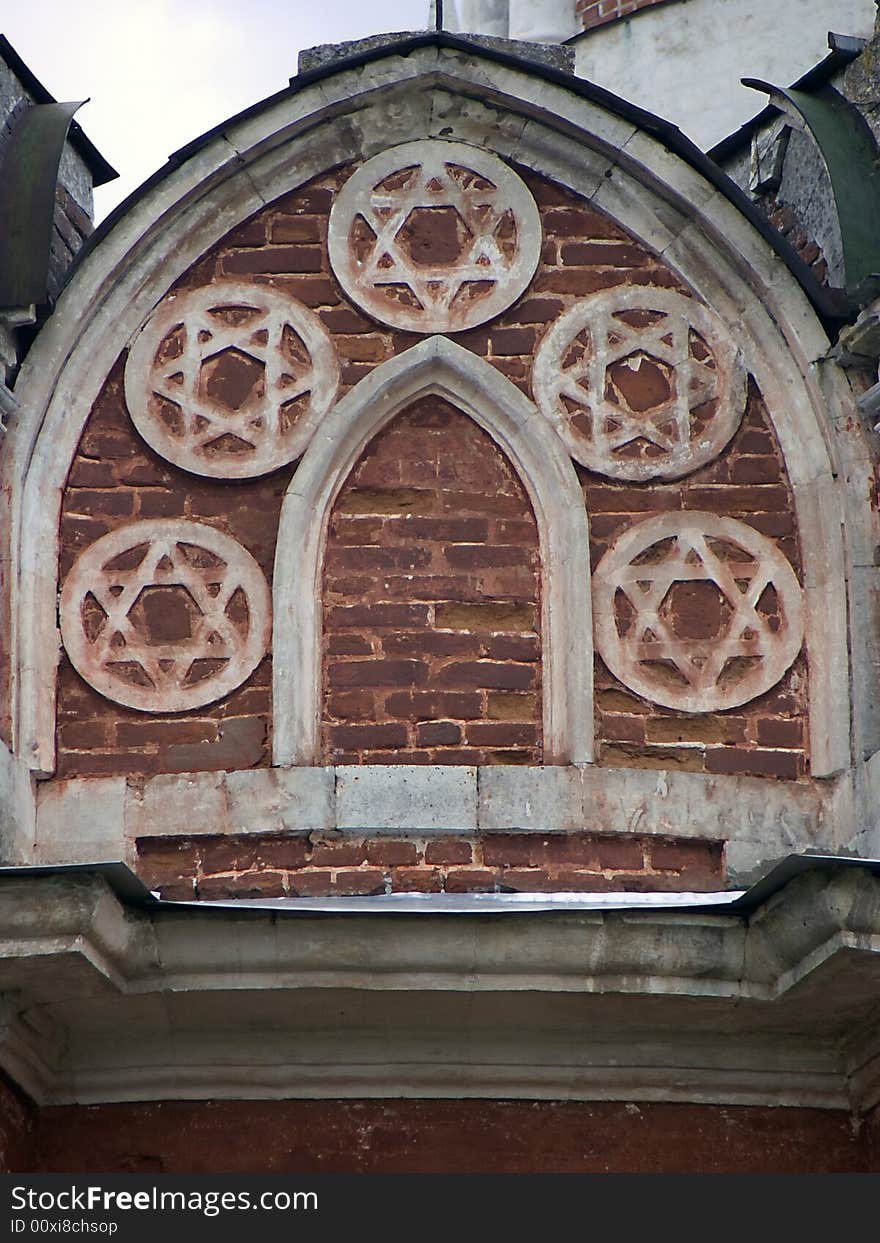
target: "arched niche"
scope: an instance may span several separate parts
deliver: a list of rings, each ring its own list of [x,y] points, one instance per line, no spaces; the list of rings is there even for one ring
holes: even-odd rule
[[[423,395],[440,395],[486,430],[511,462],[528,494],[537,522],[541,554],[544,754],[546,763],[575,764],[592,760],[592,636],[588,526],[582,495],[574,468],[560,442],[526,397],[494,367],[445,337],[431,337],[376,368],[336,405],[305,452],[283,501],[274,568],[273,677],[273,763],[280,765],[316,764],[320,750],[321,576],[329,517],[339,491],[370,440],[402,410]]]

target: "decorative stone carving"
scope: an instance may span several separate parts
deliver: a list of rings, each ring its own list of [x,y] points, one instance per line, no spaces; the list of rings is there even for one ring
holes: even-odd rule
[[[509,307],[528,285],[537,267],[541,243],[541,224],[536,204],[522,180],[496,156],[469,145],[434,140],[399,145],[365,162],[344,185],[332,207],[329,231],[329,256],[334,273],[347,294],[368,314],[392,327],[424,333],[460,331],[485,322]]]
[[[89,684],[112,701],[147,712],[183,712],[218,700],[249,678],[268,648],[271,623],[270,593],[263,573],[251,554],[233,538],[207,525],[175,519],[135,522],[104,536],[80,554],[67,577],[60,598],[61,637],[72,664]]]
[[[578,463],[606,476],[633,481],[680,478],[708,462],[721,452],[738,428],[746,405],[746,372],[737,349],[719,318],[700,303],[675,291],[642,287],[606,290],[577,304],[555,323],[543,341],[535,362],[533,381],[536,401]]]
[[[675,512],[648,519],[624,531],[601,560],[593,576],[595,644],[607,666],[622,683],[645,698],[671,708],[694,713],[723,710],[749,702],[775,685],[795,660],[802,643],[804,627],[802,592],[790,563],[768,539],[738,520],[701,512]]]
[[[269,287],[228,280],[166,297],[155,309],[134,341],[125,366],[125,396],[133,422],[147,443],[170,462],[193,473],[218,478],[248,478],[268,473],[302,454],[319,421],[334,402],[340,371],[332,341],[317,317],[307,308]]]

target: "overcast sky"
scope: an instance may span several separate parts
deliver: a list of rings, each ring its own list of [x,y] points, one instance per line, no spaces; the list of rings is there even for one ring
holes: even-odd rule
[[[176,149],[229,116],[284,87],[296,72],[298,50],[320,43],[337,42],[386,31],[421,29],[427,25],[428,0],[269,0],[0,0],[0,29],[42,83],[59,100],[91,99],[76,115],[86,134],[121,175],[94,195],[98,220],[156,169]]]

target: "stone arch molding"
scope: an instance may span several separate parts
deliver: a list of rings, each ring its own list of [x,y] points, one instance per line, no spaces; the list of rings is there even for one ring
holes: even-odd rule
[[[510,460],[526,490],[535,513],[541,550],[544,735],[545,763],[572,764],[591,762],[593,737],[591,610],[588,525],[577,475],[559,439],[515,385],[485,361],[443,337],[435,335],[376,368],[336,405],[305,453],[287,491],[281,513],[274,572],[273,695],[274,706],[273,757],[275,764],[311,765],[320,760],[321,576],[329,517],[336,497],[369,441],[411,402],[424,395],[440,395],[485,429]]]
[[[588,84],[569,88],[523,66],[493,64],[474,45],[465,58],[452,49],[432,46],[307,78],[210,134],[150,185],[83,258],[24,362],[15,387],[19,409],[8,430],[0,465],[0,576],[12,583],[9,616],[0,615],[0,661],[9,660],[15,750],[32,771],[50,776],[54,769],[55,688],[59,643],[56,612],[59,519],[64,482],[92,405],[121,350],[177,280],[207,249],[260,208],[338,163],[369,158],[390,146],[438,136],[484,148],[564,185],[634,233],[664,258],[733,331],[765,400],[786,461],[804,546],[807,647],[810,665],[811,771],[818,776],[833,774],[850,763],[849,642],[866,668],[878,617],[872,582],[876,519],[864,502],[870,465],[868,450],[848,414],[852,400],[844,378],[815,364],[828,350],[827,338],[802,291],[766,242],[721,191],[609,101],[590,98]],[[866,677],[855,684],[854,719],[864,753],[880,744],[880,718],[875,722],[876,682]],[[866,619],[858,633],[848,633],[847,603],[851,617]]]

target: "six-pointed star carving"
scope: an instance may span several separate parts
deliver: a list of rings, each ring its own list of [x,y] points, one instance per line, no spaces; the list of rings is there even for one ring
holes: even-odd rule
[[[758,601],[773,578],[773,569],[759,559],[730,562],[722,559],[711,549],[703,532],[691,531],[679,534],[667,556],[659,563],[647,565],[629,565],[616,574],[617,585],[624,593],[635,611],[635,616],[622,640],[626,654],[634,663],[663,660],[671,661],[689,684],[698,691],[705,691],[715,686],[728,661],[736,657],[764,658],[780,641],[766,619],[757,610]],[[703,581],[714,583],[727,599],[733,612],[722,633],[714,638],[684,639],[676,635],[672,622],[661,614],[662,605],[673,583]]]
[[[165,363],[154,363],[150,380],[152,391],[181,407],[183,425],[179,438],[190,452],[199,453],[228,434],[245,443],[267,439],[274,441],[283,439],[282,406],[310,392],[315,382],[310,359],[292,360],[282,346],[290,318],[275,305],[248,306],[249,315],[245,325],[227,325],[206,306],[190,310],[179,330],[182,338],[180,355]],[[204,393],[202,371],[207,361],[231,349],[260,364],[262,375],[236,409],[228,409]]]
[[[244,635],[225,612],[230,600],[243,584],[228,565],[215,563],[207,569],[194,564],[172,534],[152,538],[142,562],[134,570],[104,570],[101,579],[90,584],[89,590],[107,616],[93,642],[94,658],[105,668],[119,662],[137,662],[158,693],[183,688],[193,663],[201,659],[228,661],[241,651]],[[189,638],[157,643],[146,640],[129,616],[142,591],[155,586],[186,588],[200,612],[193,619]]]
[[[691,411],[717,396],[718,378],[711,355],[707,353],[703,359],[696,358],[691,349],[691,325],[683,313],[665,312],[653,324],[635,328],[615,315],[611,305],[597,307],[589,326],[594,347],[559,372],[558,394],[593,410],[592,439],[596,451],[604,455],[614,453],[637,439],[644,439],[668,454],[691,441]],[[635,363],[658,361],[671,369],[670,394],[653,407],[632,413],[621,400],[609,400],[606,391],[608,369],[615,363],[630,358]]]
[[[699,511],[671,511],[643,520],[624,530],[601,559],[593,575],[596,646],[609,669],[628,687],[653,702],[687,712],[721,711],[750,701],[775,685],[795,660],[803,640],[803,600],[799,582],[786,556],[766,537],[739,520]],[[676,633],[676,601],[669,595],[676,583],[714,585],[715,606],[702,618],[699,599],[690,603],[690,620],[705,638]],[[616,607],[620,593],[626,598],[631,615],[625,627]],[[776,596],[761,600],[769,585]],[[670,681],[670,665],[679,674]]]
[[[376,237],[360,267],[360,278],[368,285],[406,285],[424,310],[448,311],[463,285],[469,282],[494,282],[510,268],[512,260],[504,251],[496,235],[500,223],[510,209],[509,203],[497,186],[467,170],[461,180],[452,173],[453,166],[436,150],[429,147],[421,164],[413,168],[405,185],[398,189],[373,188],[360,212]],[[434,265],[415,264],[398,238],[411,213],[418,208],[453,208],[469,232],[456,261]]]

